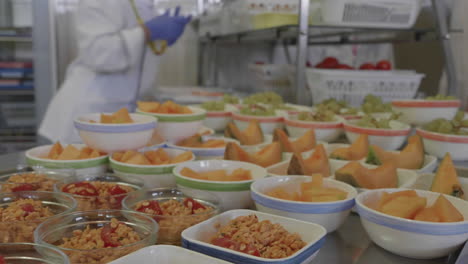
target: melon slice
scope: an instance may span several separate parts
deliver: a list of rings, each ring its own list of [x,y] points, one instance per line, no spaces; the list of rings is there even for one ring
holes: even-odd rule
[[[358,162],[354,161],[347,164],[335,172],[336,179],[347,183],[355,187],[362,188],[372,189],[385,188],[396,188],[398,184],[398,178],[396,166],[390,162],[373,169],[369,169],[363,166]]]
[[[134,155],[125,162],[129,164],[140,165],[151,165],[151,162],[146,158],[144,154],[140,153],[137,153]]]
[[[112,124],[113,122],[113,120],[112,115],[108,115],[104,114],[101,113],[100,118],[100,123],[105,124]]]
[[[290,141],[288,136],[284,130],[279,128],[277,128],[274,130],[273,137],[273,141],[275,142],[279,142],[282,150],[284,152],[295,152],[294,149],[293,145]]]
[[[379,211],[387,202],[388,202],[397,197],[403,197],[401,196],[410,197],[414,197],[418,196],[415,190],[406,190],[404,191],[395,192],[391,193],[383,192],[378,204]]]
[[[264,140],[263,132],[262,131],[258,121],[252,119],[249,123],[247,128],[243,131],[242,131],[236,126],[234,122],[229,123],[225,131],[225,136],[234,138],[238,140],[241,144],[242,145],[254,145],[262,143]]]
[[[91,158],[96,158],[101,156],[100,152],[96,150],[92,150],[92,152],[90,153],[88,158],[93,159]]]
[[[185,152],[181,154],[180,154],[172,159],[171,163],[178,163],[190,160],[192,158],[193,154],[191,151],[187,151],[189,152]]]
[[[250,158],[253,163],[263,167],[267,167],[280,162],[282,161],[282,153],[280,144],[277,142],[273,142],[262,149],[256,153],[250,156]]]
[[[287,170],[288,175],[307,175],[311,176],[314,174],[321,174],[322,176],[327,177],[331,175],[329,161],[323,144],[319,144],[315,149],[312,155],[308,159],[303,159],[301,153],[295,153],[292,157]]]
[[[369,150],[369,145],[368,136],[364,134],[361,134],[356,141],[353,142],[349,147],[343,148],[339,148],[334,151],[330,154],[330,158],[344,160],[359,160],[364,158],[367,154]]]
[[[432,206],[436,214],[439,218],[441,222],[454,222],[463,221],[464,219],[463,215],[459,212],[455,206],[453,206],[451,202],[441,194]]]
[[[309,130],[300,137],[291,143],[293,148],[294,153],[295,152],[299,152],[299,153],[311,150],[316,147],[316,140],[315,131],[313,130]]]
[[[63,148],[60,142],[56,142],[52,147],[49,152],[47,156],[48,159],[57,159],[59,155],[63,152]]]
[[[121,162],[124,162],[125,163],[133,157],[133,156],[138,154],[139,153],[133,150],[129,150],[131,151],[126,151],[121,158]]]
[[[433,207],[427,207],[429,208],[425,208],[420,211],[415,215],[414,220],[432,222],[439,222],[441,221],[439,216],[436,213]]]
[[[68,146],[64,148],[62,152],[57,158],[57,160],[76,160],[80,158],[81,151],[72,145],[68,145]]]
[[[438,168],[434,179],[431,186],[431,191],[440,193],[454,196],[460,198],[464,198],[464,192],[458,179],[457,173],[451,157],[449,153],[447,153],[440,164],[439,168]]]
[[[228,142],[225,149],[224,158],[226,160],[230,160],[247,162],[251,162],[250,155],[250,154],[241,148],[237,143],[233,142]]]
[[[367,156],[366,163],[377,165],[380,165],[387,162],[394,162],[397,168],[408,169],[419,169],[423,167],[425,158],[424,149],[421,138],[417,134],[409,138],[406,147],[402,151],[398,153],[386,151],[380,147],[375,145],[371,145],[369,152]]]
[[[425,208],[427,201],[428,200],[424,197],[415,196],[417,197],[400,196],[393,199],[388,202],[379,210],[383,213],[394,216],[409,219],[413,219],[418,212]]]
[[[133,123],[133,122],[132,118],[131,118],[127,108],[121,108],[116,112],[112,114],[113,123],[121,124],[126,123]]]

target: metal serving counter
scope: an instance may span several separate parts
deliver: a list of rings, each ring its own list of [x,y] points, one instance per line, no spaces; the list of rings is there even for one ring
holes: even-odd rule
[[[457,261],[457,257],[460,255],[460,250],[445,258],[426,260],[419,260],[406,258],[395,255],[379,247],[370,240],[362,226],[358,214],[352,213],[349,217],[344,225],[337,231],[327,236],[325,244],[311,264],[456,264],[468,264],[465,260]],[[0,173],[10,172],[16,168],[18,164],[25,164],[24,153],[20,152],[0,156]],[[463,168],[468,168],[468,166],[463,166]],[[464,174],[466,169],[462,169]],[[461,162],[457,165],[463,165]]]

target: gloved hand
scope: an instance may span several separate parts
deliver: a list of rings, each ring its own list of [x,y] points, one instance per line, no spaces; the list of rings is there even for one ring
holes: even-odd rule
[[[149,32],[149,37],[151,41],[160,40],[166,40],[168,45],[170,46],[174,44],[182,34],[186,25],[190,22],[192,16],[184,17],[179,15],[180,7],[177,7],[173,16],[170,16],[168,9],[165,14],[153,18],[145,23],[145,25]]]

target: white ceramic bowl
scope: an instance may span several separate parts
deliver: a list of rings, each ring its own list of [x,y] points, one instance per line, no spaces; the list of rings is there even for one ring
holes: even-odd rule
[[[354,142],[362,134],[368,134],[369,144],[381,146],[384,150],[395,150],[400,148],[406,140],[407,136],[410,134],[411,128],[409,125],[401,123],[400,124],[402,128],[400,129],[391,129],[369,128],[362,127],[355,125],[355,120],[350,120],[344,123],[344,130],[349,142]]]
[[[192,112],[192,114],[164,114],[145,112],[138,109],[137,108],[137,112],[145,115],[152,116],[158,118],[158,125],[156,128],[156,133],[160,135],[163,139],[169,142],[175,142],[193,135],[197,133],[202,126],[206,116],[206,110],[196,107],[188,106]]]
[[[211,148],[203,148],[185,147],[176,145],[173,143],[168,143],[167,146],[172,149],[177,149],[187,151],[192,151],[196,157],[197,161],[198,160],[222,159],[224,157],[225,149],[227,147]],[[220,139],[227,143],[232,142],[239,143],[237,140],[223,137],[209,136],[205,136],[204,135],[203,140],[216,139]]]
[[[222,211],[238,209],[250,208],[253,204],[250,194],[250,186],[254,180],[260,179],[266,177],[267,175],[266,169],[250,163],[236,161],[216,160],[206,160],[202,161],[194,161],[181,164],[175,167],[173,171],[176,178],[177,187],[182,190],[203,190],[212,193],[220,198],[220,206]],[[197,172],[203,171],[224,170],[230,172],[238,168],[250,170],[253,178],[252,180],[225,182],[227,181],[211,181],[195,179],[181,175],[180,171],[185,167],[189,168]]]
[[[183,247],[195,251],[211,256],[235,263],[250,264],[291,264],[310,263],[323,245],[325,239],[326,231],[322,226],[312,223],[250,210],[232,210],[209,219],[187,229],[182,232],[182,241]],[[305,247],[298,251],[294,254],[286,258],[274,259],[268,259],[254,256],[243,253],[211,244],[210,240],[216,233],[219,227],[225,225],[231,220],[237,217],[250,215],[254,214],[258,217],[259,221],[268,220],[273,223],[277,223],[284,227],[288,232],[295,233],[299,233],[303,241],[307,243]]]
[[[185,264],[189,263],[194,264],[226,264],[231,263],[190,250],[188,250],[178,246],[166,245],[156,245],[147,247],[141,249],[128,255],[113,261],[108,264],[118,264],[139,263],[146,264],[153,263],[157,259],[157,264]]]
[[[395,110],[393,111],[402,113],[401,120],[406,123],[417,126],[419,126],[429,122],[435,119],[442,118],[452,120],[456,114],[461,104],[460,100],[424,100],[420,99],[418,100],[404,100],[392,101],[392,108]]]
[[[446,153],[450,153],[452,159],[458,161],[463,161],[468,160],[468,136],[458,135],[451,135],[433,132],[432,132],[419,128],[416,129],[418,136],[419,134],[422,138],[425,150],[428,154],[433,155],[439,158],[443,158]]]
[[[48,169],[50,171],[62,172],[63,171],[69,171],[70,169],[74,170],[75,175],[100,174],[106,172],[108,165],[108,156],[106,155],[95,158],[75,160],[55,160],[44,158],[49,152],[53,145],[46,145],[33,148],[26,151],[26,161],[28,165],[35,167],[38,166]],[[79,149],[80,149],[86,146],[83,144],[71,144]]]
[[[150,141],[157,122],[156,118],[139,114],[129,114],[134,122],[135,123],[121,124],[112,124],[92,123],[88,121],[92,120],[99,123],[100,117],[100,113],[94,113],[81,116],[75,119],[74,122],[75,127],[78,131],[81,138],[85,144],[100,151],[107,153],[136,149],[146,146]]]
[[[278,187],[283,187],[289,190],[300,191],[300,183],[312,181],[310,176],[281,176],[279,177],[270,177],[258,180],[251,185],[251,194],[258,211],[291,218],[318,224],[324,227],[328,233],[332,232],[339,228],[345,221],[354,205],[354,199],[357,195],[357,191],[351,186],[345,183],[330,179],[324,178],[324,187],[330,187],[339,189],[348,193],[345,200],[330,202],[309,202],[291,201],[277,198],[265,195],[265,192]]]
[[[451,223],[437,223],[411,220],[392,216],[379,212],[370,208],[365,204],[369,201],[377,201],[384,191],[389,192],[394,192],[404,190],[402,189],[382,189],[369,191],[359,194],[356,199],[356,206],[363,226],[373,242],[392,253],[406,257],[421,259],[430,259],[445,256],[456,250],[460,246],[468,239],[468,202],[451,196],[444,195],[460,212],[464,217],[466,221]],[[428,206],[432,205],[440,194],[437,193],[417,190],[418,195],[427,198]]]
[[[235,124],[240,128],[238,129],[245,130],[248,126],[249,122],[252,120],[257,120],[259,123],[262,130],[264,134],[273,134],[274,130],[277,128],[281,128],[283,127],[283,123],[284,117],[282,116],[261,116],[245,115],[241,114],[238,112],[233,112],[232,115],[232,120],[233,118]]]
[[[285,120],[286,129],[291,137],[300,137],[309,130],[312,129],[315,131],[316,139],[318,141],[331,142],[337,140],[343,132],[343,124],[344,118],[337,116],[336,121],[332,122],[322,122],[306,121],[302,121],[295,119],[294,115],[289,115]]]
[[[225,106],[225,110],[223,111],[207,111],[206,118],[203,122],[204,125],[216,131],[224,131],[224,130],[228,124],[232,119],[232,112],[238,110],[235,106],[230,104],[226,104]],[[201,105],[197,105],[198,108]]]
[[[137,165],[120,162],[115,160],[111,157],[109,157],[110,162],[110,166],[113,170],[116,175],[120,176],[133,177],[138,178],[143,181],[146,188],[169,187],[176,187],[175,177],[172,173],[174,167],[181,163],[172,164],[160,165]],[[168,155],[172,158],[185,152],[184,150],[170,149],[164,149]],[[193,161],[195,158],[194,154],[189,161]]]

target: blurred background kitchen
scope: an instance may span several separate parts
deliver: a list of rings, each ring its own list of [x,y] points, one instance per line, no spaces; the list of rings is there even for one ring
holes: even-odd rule
[[[332,18],[324,17],[323,4],[326,0],[311,0],[308,8],[309,34],[305,50],[298,50],[298,21],[300,17],[301,0],[154,0],[161,10],[182,6],[182,13],[195,17],[180,40],[163,56],[154,91],[149,96],[157,98],[177,98],[184,104],[211,98],[211,92],[247,93],[262,90],[274,90],[292,101],[296,101],[298,88],[305,93],[301,103],[311,105],[313,101],[306,78],[298,78],[297,68],[302,75],[306,66],[314,66],[327,56],[337,57],[345,64],[356,67],[367,61],[389,60],[398,69],[411,70],[426,76],[414,91],[414,96],[430,95],[452,90],[447,83],[457,87],[456,94],[466,105],[468,101],[465,82],[467,57],[468,36],[462,32],[468,22],[463,13],[468,13],[466,0],[439,1],[444,12],[437,14],[431,1],[418,1],[417,10],[411,10],[398,19],[404,20],[400,26],[379,24],[328,27],[326,22]],[[36,132],[51,99],[64,80],[67,66],[76,56],[76,36],[74,30],[74,12],[80,0],[0,0],[0,154],[26,149],[36,145]],[[447,23],[451,36],[450,49],[445,49],[439,30],[442,22]],[[300,54],[305,54],[304,66],[294,67]],[[456,69],[447,78],[446,69],[452,67]]]

